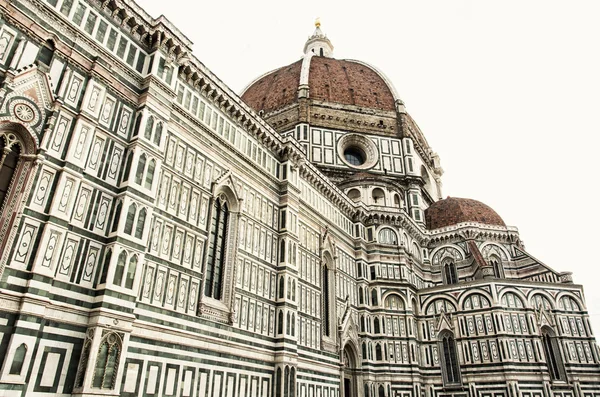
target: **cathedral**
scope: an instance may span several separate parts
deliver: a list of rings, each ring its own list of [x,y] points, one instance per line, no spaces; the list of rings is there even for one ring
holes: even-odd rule
[[[235,93],[191,52],[192,42],[164,16],[154,18],[132,0],[0,0],[0,396],[260,397],[600,397],[600,351],[592,332],[581,285],[574,284],[570,272],[552,269],[525,250],[519,232],[490,207],[476,200],[441,195],[441,162],[386,75],[366,62],[334,58],[334,47],[317,22],[300,59],[256,78],[240,93]]]

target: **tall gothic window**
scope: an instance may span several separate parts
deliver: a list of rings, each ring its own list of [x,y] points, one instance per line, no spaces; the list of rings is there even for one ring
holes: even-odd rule
[[[127,253],[126,251],[122,251],[119,256],[117,262],[114,275],[113,278],[113,283],[114,285],[118,285],[120,286],[122,284],[123,276],[125,272],[125,266],[127,258]]]
[[[139,212],[135,230],[135,237],[141,239],[143,235],[146,217],[147,212],[145,208]]]
[[[330,313],[329,290],[329,270],[326,265],[322,267],[322,285],[323,307],[323,322],[324,334],[329,337],[331,335],[330,318]]]
[[[114,389],[118,368],[121,349],[121,341],[119,336],[116,333],[112,332],[106,335],[102,340],[99,348],[94,371],[92,385],[93,388],[106,389]]]
[[[146,164],[146,155],[142,154],[139,159],[137,168],[136,172],[135,181],[136,184],[141,185],[143,180],[144,172]]]
[[[492,267],[494,272],[494,276],[497,278],[504,278],[504,276],[503,267],[501,262],[498,258],[494,257],[493,256],[490,260],[490,264]]]
[[[161,138],[162,134],[163,126],[161,122],[160,121],[157,125],[154,135],[153,140],[156,145],[160,145]]]
[[[551,329],[546,326],[542,327],[542,341],[548,369],[552,380],[564,380],[564,369],[560,349],[556,340],[555,333]]]
[[[118,201],[117,206],[116,204],[115,214],[111,230],[111,234],[117,231],[121,214],[122,210],[122,201]]]
[[[145,188],[151,190],[152,188],[154,176],[156,165],[156,163],[154,159],[153,159],[149,162],[148,167],[146,173],[145,184]]]
[[[212,211],[211,223],[209,239],[207,250],[207,258],[205,287],[204,291],[206,296],[216,299],[222,299],[222,293],[223,273],[226,254],[227,230],[228,230],[229,212],[228,203],[221,197],[216,199]]]
[[[14,144],[10,147],[6,147],[4,140],[0,137],[0,208],[2,208],[13,178],[21,152],[21,148],[19,144]]]
[[[14,375],[21,375],[27,351],[27,346],[23,343],[16,349],[14,354],[12,363],[11,365],[9,374]]]
[[[125,282],[125,288],[131,289],[133,286],[136,271],[138,259],[137,260],[137,255],[133,255],[129,262],[129,264],[127,270]]]
[[[151,116],[150,116],[147,121],[145,130],[144,134],[144,138],[148,139],[149,140],[151,139],[154,126],[154,118]]]
[[[135,204],[131,204],[129,207],[128,212],[126,217],[126,221],[124,229],[124,233],[130,235],[131,235],[133,228],[135,217],[136,212],[137,208]]]
[[[460,373],[458,360],[455,340],[453,334],[449,331],[444,331],[440,336],[442,356],[441,362],[444,381],[447,384],[460,384]]]
[[[446,262],[443,266],[443,275],[445,284],[456,284],[458,281],[457,272],[455,264],[452,262]]]

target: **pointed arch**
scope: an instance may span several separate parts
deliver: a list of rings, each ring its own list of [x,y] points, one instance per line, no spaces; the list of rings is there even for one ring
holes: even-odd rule
[[[126,219],[124,230],[124,233],[130,235],[132,234],[135,217],[137,209],[137,207],[135,203],[131,203],[129,207],[127,214]]]
[[[111,233],[113,233],[117,231],[122,211],[122,201],[120,200],[119,199],[116,205],[115,214],[113,220],[111,231]]]
[[[444,330],[437,336],[440,343],[439,349],[441,353],[441,358],[440,362],[442,366],[442,373],[445,384],[450,385],[461,384],[459,364],[456,345],[454,334],[448,330]]]
[[[110,264],[112,257],[112,249],[108,248],[105,255],[102,270],[100,279],[99,284],[105,284],[107,280],[107,276]]]
[[[556,334],[553,329],[546,325],[541,327],[541,335],[548,371],[552,380],[565,380],[565,371],[562,356]]]
[[[33,181],[34,170],[41,164],[36,161],[39,141],[34,133],[27,127],[20,124],[5,121],[0,123],[0,247],[0,276],[8,259],[10,250],[5,248],[12,245],[17,234],[9,232],[20,222],[25,204],[24,195],[30,194]]]
[[[122,282],[123,277],[125,270],[125,266],[127,259],[127,253],[124,249],[119,255],[115,269],[115,272],[113,278],[113,284],[116,285],[120,286]]]
[[[154,128],[154,118],[153,116],[149,116],[147,121],[144,134],[144,138],[148,140],[150,140],[152,137],[152,132]]]
[[[138,114],[135,121],[133,132],[132,136],[134,137],[138,135],[139,133],[140,126],[142,117],[142,113],[138,113]]]
[[[132,289],[133,287],[138,261],[138,255],[134,255],[130,258],[129,262],[126,275],[125,282],[125,288]]]
[[[445,259],[442,265],[443,280],[445,284],[448,285],[456,284],[458,281],[458,276],[456,266],[452,260]]]
[[[158,121],[154,135],[153,142],[158,146],[160,146],[163,129],[163,123]]]
[[[147,157],[145,153],[142,153],[139,158],[138,161],[138,165],[136,170],[135,181],[136,184],[141,185],[145,172]]]
[[[211,232],[209,237],[205,281],[205,295],[215,299],[220,300],[222,296],[222,285],[224,273],[225,256],[225,252],[227,244],[227,235],[229,223],[229,207],[227,202],[224,197],[218,197],[215,201],[212,209],[211,226]]]
[[[92,388],[113,390],[114,389],[116,381],[121,353],[122,343],[120,336],[115,332],[108,332],[103,338],[100,343],[93,375]]]
[[[139,212],[136,225],[135,232],[135,238],[141,239],[143,236],[146,218],[147,216],[147,212],[146,208],[142,208]]]
[[[152,190],[154,177],[156,166],[156,161],[153,159],[151,159],[148,164],[145,180],[145,185],[144,187],[149,190]]]
[[[26,344],[22,342],[15,350],[10,368],[9,375],[21,375],[23,368],[28,348]]]

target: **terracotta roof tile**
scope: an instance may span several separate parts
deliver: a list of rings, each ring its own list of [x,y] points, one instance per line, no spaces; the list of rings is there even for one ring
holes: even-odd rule
[[[447,199],[441,200],[434,203],[425,211],[425,215],[427,228],[431,230],[457,224],[464,222],[477,222],[490,225],[506,226],[501,217],[490,207],[476,200],[463,198],[449,197]]]

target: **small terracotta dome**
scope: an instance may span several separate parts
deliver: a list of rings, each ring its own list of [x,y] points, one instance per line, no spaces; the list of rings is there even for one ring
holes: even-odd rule
[[[318,56],[313,56],[310,62],[308,77],[309,96],[312,100],[390,111],[395,111],[395,100],[393,92],[381,75],[373,68],[359,61],[343,60]],[[281,109],[298,101],[298,91],[301,76],[302,60],[268,73],[252,83],[242,94],[242,99],[257,112],[262,111],[266,113]]]
[[[440,228],[465,222],[478,222],[483,224],[499,226],[506,226],[501,217],[491,208],[485,204],[476,200],[463,198],[450,197],[433,203],[425,212],[425,217],[427,228],[431,230]]]

